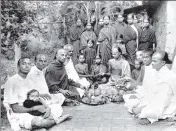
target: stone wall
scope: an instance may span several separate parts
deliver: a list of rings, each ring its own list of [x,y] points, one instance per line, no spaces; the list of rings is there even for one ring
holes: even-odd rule
[[[176,72],[176,57],[175,59],[176,51],[176,1],[163,1],[159,7],[156,10],[153,16],[154,26],[156,30],[156,35],[158,47],[158,49],[164,50],[169,53],[169,58],[173,60],[174,62],[173,66],[171,65],[168,67],[171,68]]]
[[[165,49],[169,54],[170,59],[172,59],[173,60],[175,56],[176,40],[176,1],[168,1],[167,4],[167,29]]]
[[[153,16],[153,25],[156,30],[157,45],[158,49],[162,49],[162,51],[165,47],[166,39],[165,35],[166,37],[166,29],[167,31],[166,27],[167,23],[166,24],[167,17],[166,13],[167,9],[167,1],[162,2],[161,4],[156,10]]]

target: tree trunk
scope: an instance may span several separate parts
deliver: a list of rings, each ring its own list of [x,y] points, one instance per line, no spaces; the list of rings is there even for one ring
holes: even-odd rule
[[[15,64],[16,66],[18,61],[21,57],[21,49],[19,45],[15,44]],[[17,65],[16,67],[16,72],[17,70]]]

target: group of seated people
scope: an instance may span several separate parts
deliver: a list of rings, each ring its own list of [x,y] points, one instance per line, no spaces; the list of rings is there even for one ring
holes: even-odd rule
[[[92,66],[88,70],[88,66],[85,62],[84,54],[79,54],[79,64],[74,65],[72,60],[73,46],[68,44],[62,49],[58,49],[52,62],[47,67],[47,57],[43,54],[38,54],[35,58],[35,65],[31,67],[31,59],[27,57],[20,58],[17,65],[18,67],[18,73],[15,75],[9,78],[5,85],[4,96],[4,104],[7,110],[8,119],[12,129],[19,129],[22,127],[28,129],[36,129],[41,128],[46,129],[62,122],[72,117],[67,114],[62,116],[62,105],[76,105],[81,102],[81,98],[85,95],[87,90],[96,82],[100,86],[109,86],[110,83],[122,78],[127,78],[132,80],[132,83],[127,93],[122,95],[129,112],[133,114],[140,119],[140,124],[152,123],[161,119],[175,116],[176,112],[176,81],[176,75],[167,68],[166,64],[171,64],[171,61],[169,61],[167,53],[163,51],[158,51],[153,54],[151,50],[143,52],[142,59],[136,59],[135,64],[135,69],[131,72],[130,66],[129,64],[122,55],[121,47],[113,46],[112,53],[113,58],[109,60],[108,67],[101,63],[101,56],[97,55]],[[143,65],[140,63],[143,62]],[[130,77],[133,76],[133,79]]]
[[[172,62],[168,59],[168,55],[166,52],[162,51],[156,51],[153,55],[153,51],[145,51],[143,54],[143,62],[144,66],[142,66],[138,79],[134,82],[132,83],[131,87],[132,91],[127,93],[123,97],[125,102],[125,106],[127,107],[129,112],[139,119],[139,123],[142,124],[146,124],[153,123],[161,119],[163,119],[170,118],[174,120],[175,119],[176,109],[176,76],[172,71],[168,69],[167,64],[171,64]]]

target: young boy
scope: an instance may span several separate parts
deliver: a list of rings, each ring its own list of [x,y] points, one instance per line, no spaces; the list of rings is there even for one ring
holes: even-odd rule
[[[137,80],[137,79],[139,76],[141,68],[141,62],[140,61],[136,59],[135,62],[135,69],[133,69],[132,74],[132,79]]]
[[[39,92],[37,90],[33,89],[27,93],[27,99],[23,102],[23,106],[27,108],[31,108],[35,106],[39,106],[38,105],[42,106],[46,109],[51,109],[45,102],[41,97],[40,99]],[[55,120],[56,124],[58,124],[67,119],[67,118],[71,118],[72,117],[68,115],[64,115],[61,120],[60,118],[59,120],[59,118],[61,115],[62,114],[58,113],[59,112],[55,110],[51,110],[51,114],[50,114],[49,118]],[[35,116],[40,116],[45,117],[45,112],[34,111],[32,111],[30,112],[28,113]]]
[[[87,47],[84,51],[83,53],[85,57],[85,60],[88,65],[88,70],[90,74],[91,71],[91,65],[93,65],[94,60],[96,56],[96,50],[93,48],[94,42],[93,40],[87,40]]]
[[[80,54],[79,57],[79,63],[75,65],[75,68],[80,77],[82,77],[79,75],[88,75],[88,64],[85,63],[85,58],[83,54]]]

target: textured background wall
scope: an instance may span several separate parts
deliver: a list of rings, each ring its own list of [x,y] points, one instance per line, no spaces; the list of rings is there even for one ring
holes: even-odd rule
[[[169,58],[173,60],[173,65],[170,65],[169,68],[173,67],[172,68],[172,69],[176,74],[176,57],[175,59],[176,51],[176,1],[165,1],[161,3],[161,4],[157,9],[153,17],[154,22],[154,26],[156,30],[156,35],[157,39],[158,49],[166,50],[165,51],[169,53]]]
[[[167,4],[167,30],[166,39],[165,50],[169,53],[170,59],[174,59],[175,55],[176,41],[176,1],[168,1]]]
[[[154,25],[153,25],[156,30],[156,34],[158,49],[163,49],[165,48],[166,38],[166,31],[167,33],[166,29],[167,11],[167,1],[163,1],[165,2],[162,2],[160,6],[157,8],[155,13],[153,17],[153,19]]]

